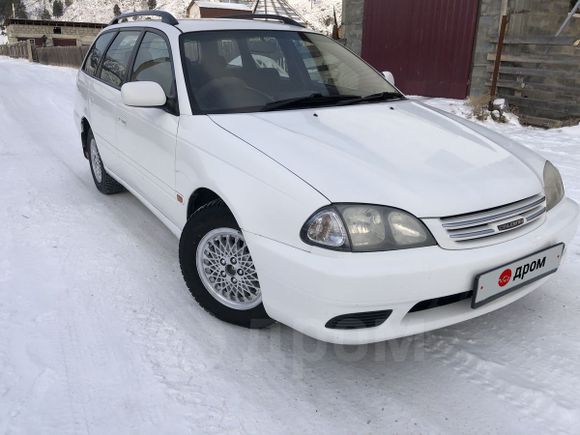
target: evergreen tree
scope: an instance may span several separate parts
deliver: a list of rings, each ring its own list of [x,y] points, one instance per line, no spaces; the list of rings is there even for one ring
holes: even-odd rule
[[[11,7],[10,3],[6,0],[0,0],[0,23],[4,23],[4,19],[11,17]]]
[[[29,18],[24,3],[20,0],[0,0],[0,23],[3,23],[6,18],[12,18],[12,4],[14,4],[15,18],[19,18],[24,19]]]
[[[49,11],[48,11],[45,7],[40,16],[40,19],[44,20],[48,20],[52,19],[52,17]]]
[[[121,15],[121,11],[119,5],[117,4],[115,4],[113,10],[114,16],[117,16]]]
[[[52,11],[52,15],[55,17],[60,17],[62,16],[64,11],[63,8],[63,4],[61,0],[54,0],[53,5]]]
[[[15,2],[14,0],[15,10],[15,14],[16,18],[24,19],[28,19],[28,15],[25,4],[20,0],[16,0]]]
[[[152,10],[156,8],[157,6],[157,1],[155,0],[147,0],[147,5],[149,10]]]

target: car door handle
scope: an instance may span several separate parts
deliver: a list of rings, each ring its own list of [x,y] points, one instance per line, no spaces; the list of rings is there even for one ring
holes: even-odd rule
[[[126,120],[120,117],[118,119],[120,123],[124,126],[128,125],[127,124]]]

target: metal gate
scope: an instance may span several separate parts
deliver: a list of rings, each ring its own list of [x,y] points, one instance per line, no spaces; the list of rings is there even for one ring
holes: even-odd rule
[[[394,74],[397,86],[408,94],[456,98],[465,98],[468,92],[479,4],[479,0],[365,0],[362,46],[362,57],[380,71],[388,70]]]

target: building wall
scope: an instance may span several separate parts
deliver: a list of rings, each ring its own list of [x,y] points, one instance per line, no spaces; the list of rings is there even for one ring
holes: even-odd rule
[[[565,19],[569,11],[570,0],[509,0],[509,7],[510,21],[508,35],[518,37],[528,35],[554,35],[557,31]],[[563,35],[578,35],[580,31],[580,18],[573,18]]]
[[[475,47],[473,57],[473,63],[470,88],[470,95],[475,96],[487,94],[490,91],[486,84],[490,79],[490,74],[487,70],[489,63],[487,60],[487,55],[495,50],[495,45],[490,41],[497,40],[499,31],[501,11],[501,0],[480,0],[480,9],[478,25],[476,33]]]
[[[570,4],[569,0],[507,0],[507,10],[510,18],[506,38],[523,38],[531,36],[552,36],[556,33],[568,14]],[[470,95],[474,96],[485,95],[489,93],[489,87],[485,84],[490,81],[490,74],[487,70],[488,65],[487,54],[495,52],[495,44],[491,42],[498,40],[501,12],[501,0],[480,0],[480,14],[476,39],[471,84]],[[562,35],[574,36],[580,34],[580,18],[572,18],[571,22]]]
[[[549,35],[554,35],[566,17],[569,10],[570,0],[508,0],[507,5],[510,16],[510,23],[508,29],[508,37],[514,38],[530,36]],[[499,30],[502,0],[480,0],[480,11],[474,51],[470,92],[472,96],[488,94],[489,90],[486,83],[490,81],[490,74],[487,70],[488,65],[487,54],[495,50],[495,45],[491,41],[497,41]],[[361,54],[363,27],[364,0],[343,0],[343,27],[346,46],[358,54]],[[580,35],[580,18],[573,18],[563,35]]]
[[[231,9],[223,7],[217,7],[213,8],[207,7],[201,7],[195,3],[191,3],[186,12],[188,18],[196,19],[207,18],[221,18],[229,16],[248,15],[252,13],[251,9],[247,8],[248,9]]]
[[[77,27],[57,26],[61,28],[61,34],[54,34],[54,26],[35,25],[23,24],[11,24],[7,26],[6,31],[8,37],[9,43],[16,43],[20,38],[31,39],[37,39],[47,36],[47,45],[53,45],[52,38],[65,39],[75,39],[78,45],[90,45],[102,29]]]
[[[343,9],[342,22],[343,36],[346,46],[357,54],[361,55],[362,45],[363,22],[364,10],[364,0],[343,0]]]

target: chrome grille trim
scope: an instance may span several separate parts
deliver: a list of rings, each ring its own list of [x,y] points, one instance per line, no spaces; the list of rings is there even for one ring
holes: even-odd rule
[[[486,230],[481,230],[463,233],[456,233],[450,234],[451,239],[452,238],[458,238],[476,237],[490,234],[494,233],[494,229],[484,229]]]
[[[529,222],[539,217],[545,213],[547,211],[545,207],[542,208],[536,212],[528,216],[526,216],[527,221]]]
[[[545,215],[546,211],[546,202],[543,194],[539,194],[522,200],[502,206],[477,212],[442,218],[440,220],[441,225],[444,232],[449,237],[450,242],[459,246],[464,242],[475,242],[479,239],[487,239],[524,228],[531,223],[537,221]],[[516,224],[512,227],[501,228],[507,224],[512,224]],[[518,225],[517,220],[523,221]]]
[[[544,202],[546,198],[542,197],[532,203],[526,205],[512,210],[505,211],[489,216],[474,219],[462,220],[450,223],[443,223],[444,228],[450,229],[455,228],[464,228],[468,226],[483,224],[506,219],[515,215],[525,213],[536,207]],[[442,221],[447,221],[447,219],[460,219],[458,218],[452,217],[450,218],[443,218]],[[515,204],[521,203],[521,201]],[[467,216],[473,216],[472,214]]]

